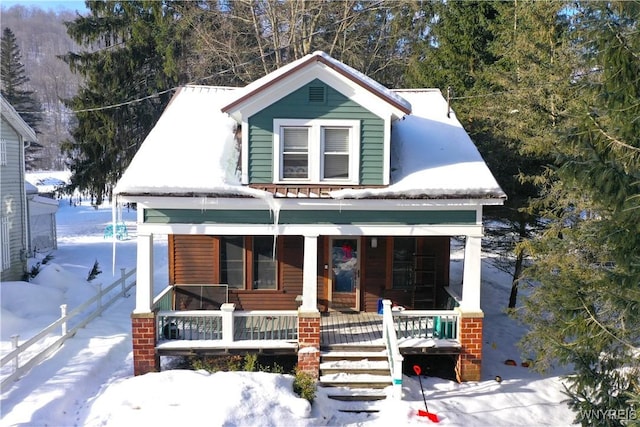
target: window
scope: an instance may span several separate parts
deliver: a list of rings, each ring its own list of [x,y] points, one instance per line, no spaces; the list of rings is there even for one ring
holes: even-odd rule
[[[1,272],[9,268],[11,264],[11,257],[10,234],[10,225],[9,218],[2,216],[0,223],[0,238],[1,268]]]
[[[275,119],[274,124],[274,174],[276,182],[357,184],[359,175],[360,122],[356,120],[295,120]]]
[[[276,272],[276,261],[274,255],[274,236],[257,236],[253,238],[253,289],[277,289]]]
[[[283,135],[282,168],[282,175],[283,179],[309,179],[309,128],[305,127],[285,127],[282,129]]]
[[[234,236],[220,236],[219,241],[220,283],[227,284],[230,289],[250,289],[245,285],[251,272],[251,290],[278,289],[276,272],[277,268],[277,262],[274,256],[274,236],[256,236],[252,237]]]
[[[233,289],[244,289],[244,238],[240,236],[226,236],[220,238],[220,279],[221,283],[226,284]]]
[[[0,138],[0,165],[6,165],[7,163],[7,140],[3,138]]]
[[[415,251],[415,238],[397,237],[393,239],[393,264],[392,285],[394,289],[406,289],[411,286],[413,266],[413,255]]]

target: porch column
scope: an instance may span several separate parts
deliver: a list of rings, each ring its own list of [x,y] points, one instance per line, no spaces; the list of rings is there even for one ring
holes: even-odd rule
[[[466,240],[464,258],[463,283],[462,288],[462,299],[459,306],[466,311],[481,312],[480,302],[481,278],[481,237],[476,237],[466,236]]]
[[[317,306],[318,249],[317,250],[318,240],[318,236],[316,235],[309,236],[305,234],[304,239],[303,277],[303,290],[301,310],[307,312],[311,312],[318,311]]]
[[[320,313],[317,307],[317,286],[318,252],[317,248],[318,242],[318,235],[304,235],[304,242],[303,289],[302,304],[298,310],[298,370],[309,374],[318,379],[320,360]]]
[[[142,233],[137,235],[137,259],[136,282],[136,306],[133,313],[149,313],[152,311],[153,291],[154,286],[153,279],[153,234],[146,234]]]

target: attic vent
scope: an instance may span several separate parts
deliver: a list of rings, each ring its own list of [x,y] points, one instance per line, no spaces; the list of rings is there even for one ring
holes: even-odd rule
[[[325,101],[325,87],[323,86],[310,86],[309,89],[309,98],[308,98],[310,103],[324,103]]]

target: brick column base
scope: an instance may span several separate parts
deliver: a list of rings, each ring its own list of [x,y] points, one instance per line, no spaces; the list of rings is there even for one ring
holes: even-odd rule
[[[461,352],[458,358],[456,366],[456,374],[458,381],[480,381],[481,377],[482,351],[483,327],[483,312],[478,313],[461,313],[460,324],[460,334]]]
[[[160,369],[160,361],[155,349],[156,345],[156,322],[155,313],[134,313],[131,315],[132,323],[133,358],[135,376],[150,372],[158,372]]]
[[[319,377],[320,355],[320,312],[305,312],[299,311],[298,316],[298,341],[299,345],[298,356],[298,370],[310,374],[316,379]]]

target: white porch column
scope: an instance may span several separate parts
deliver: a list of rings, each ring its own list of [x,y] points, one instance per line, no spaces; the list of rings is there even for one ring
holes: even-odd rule
[[[137,237],[137,258],[136,281],[136,305],[134,313],[149,313],[152,311],[153,291],[154,286],[153,279],[153,234],[149,234],[139,233]]]
[[[481,312],[480,302],[481,288],[481,237],[476,237],[466,236],[466,240],[464,258],[463,283],[462,288],[462,300],[460,303],[460,308],[466,311],[477,312]]]
[[[317,282],[318,260],[318,251],[317,247],[318,243],[318,235],[304,235],[304,242],[303,275],[303,287],[302,304],[299,310],[306,312],[313,312],[318,311],[317,306]]]

